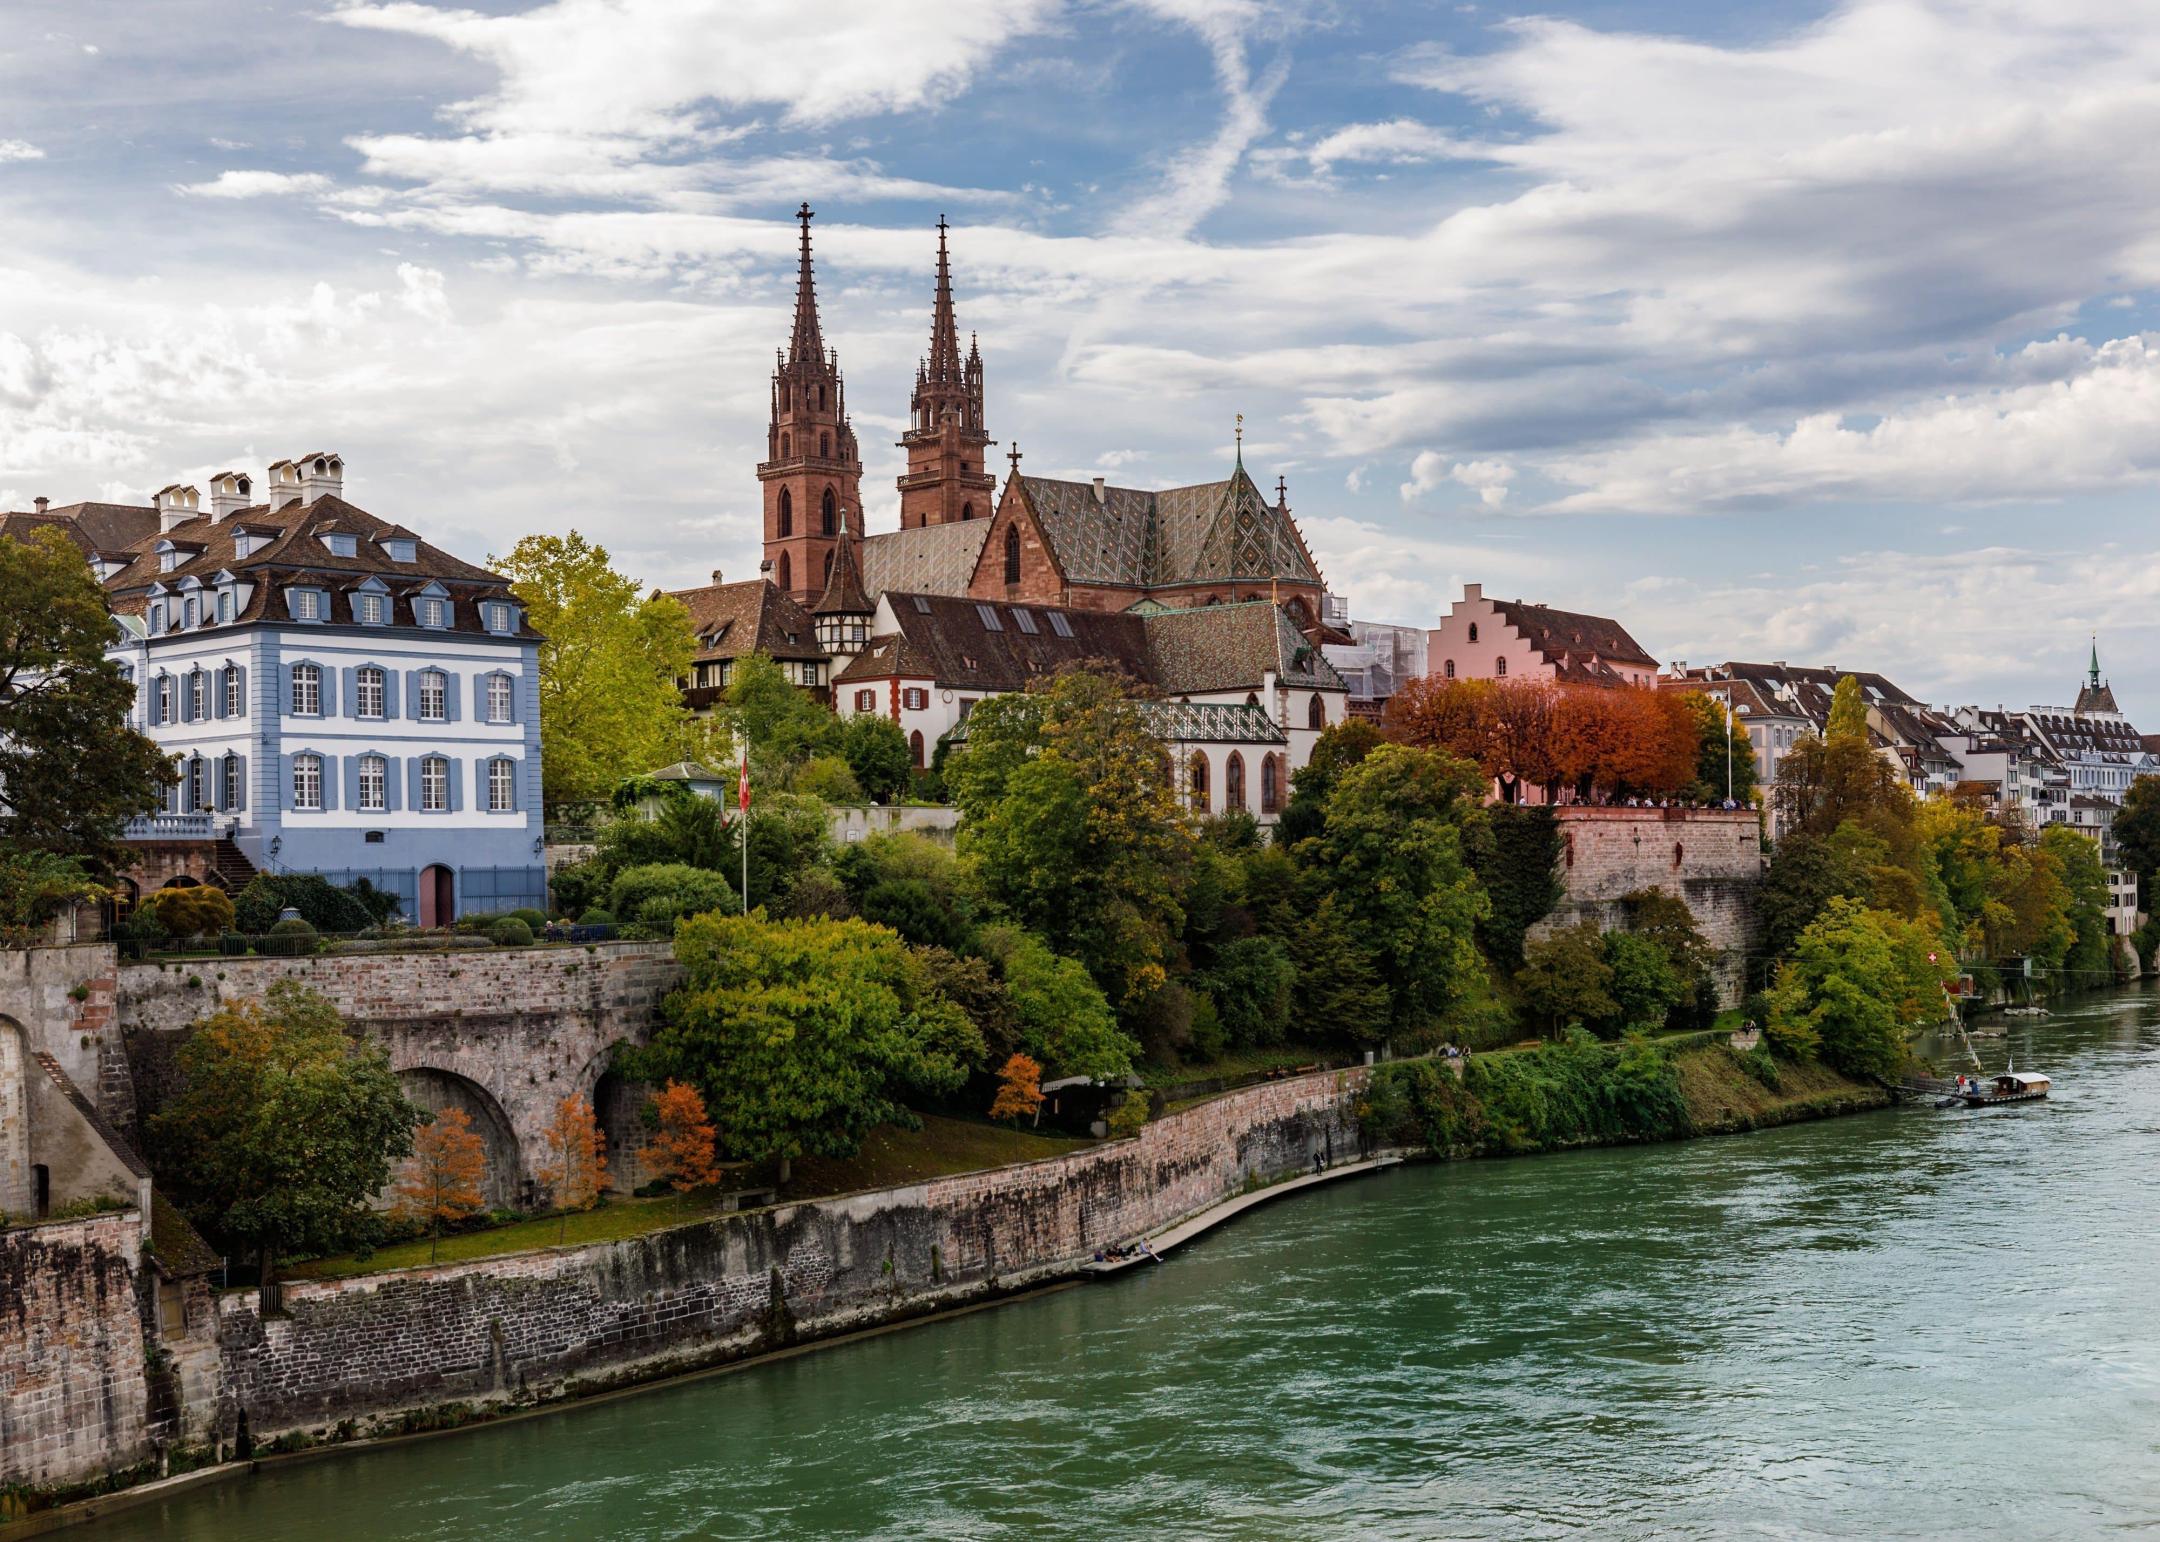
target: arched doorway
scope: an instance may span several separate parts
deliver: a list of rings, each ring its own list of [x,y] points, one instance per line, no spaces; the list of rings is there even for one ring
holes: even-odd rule
[[[431,1067],[418,1067],[397,1073],[401,1090],[409,1101],[435,1115],[454,1108],[467,1114],[473,1133],[480,1138],[487,1165],[481,1189],[487,1206],[494,1209],[528,1203],[516,1137],[499,1103],[485,1088],[460,1074]]]
[[[610,1070],[598,1077],[592,1097],[593,1112],[605,1135],[607,1168],[604,1181],[617,1193],[630,1193],[658,1176],[645,1156],[651,1137],[645,1125],[643,1111],[654,1090],[645,1083],[627,1079]]]
[[[455,893],[453,872],[446,866],[437,863],[426,868],[419,874],[419,925],[424,929],[450,926],[455,916]]]

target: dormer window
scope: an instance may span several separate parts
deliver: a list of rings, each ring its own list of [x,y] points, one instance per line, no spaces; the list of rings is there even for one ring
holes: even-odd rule
[[[385,597],[379,593],[365,592],[356,597],[356,604],[358,619],[363,625],[382,625],[385,618]]]
[[[446,602],[437,598],[426,597],[415,601],[415,612],[417,625],[430,628],[439,628],[445,625]]]
[[[491,602],[485,607],[487,631],[498,633],[506,633],[512,630],[512,606],[501,602]]]
[[[193,629],[199,624],[198,601],[192,594],[184,600],[184,619],[183,624],[186,629]]]
[[[319,618],[319,597],[317,591],[310,589],[295,589],[288,592],[293,618],[310,622]]]
[[[229,587],[219,589],[217,597],[217,620],[222,623],[228,623],[234,619],[236,608],[234,591]]]
[[[403,564],[413,563],[416,559],[416,542],[408,538],[393,538],[384,540],[380,543],[389,560]]]
[[[149,608],[148,631],[153,634],[161,634],[165,629],[166,608],[162,601],[154,604]]]
[[[342,557],[352,557],[356,555],[357,549],[356,537],[349,533],[332,532],[325,534],[322,538],[324,546],[331,554]]]
[[[165,573],[169,573],[175,570],[180,563],[181,557],[177,550],[167,549],[159,552],[159,571]]]

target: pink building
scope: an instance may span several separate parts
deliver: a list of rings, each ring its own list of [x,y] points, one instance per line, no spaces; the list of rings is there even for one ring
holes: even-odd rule
[[[1517,600],[1495,600],[1484,597],[1480,584],[1468,584],[1439,627],[1428,632],[1427,669],[1431,675],[1451,679],[1541,679],[1566,684],[1655,687],[1658,664],[1617,622],[1606,618],[1558,610]]]

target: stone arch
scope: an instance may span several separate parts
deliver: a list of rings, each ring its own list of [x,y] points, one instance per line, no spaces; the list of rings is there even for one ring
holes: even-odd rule
[[[606,1184],[614,1191],[627,1194],[655,1178],[645,1154],[651,1137],[644,1123],[643,1110],[654,1089],[647,1084],[623,1076],[609,1068],[597,1076],[591,1098],[594,1114],[606,1138]]]
[[[487,1172],[482,1191],[489,1207],[506,1207],[527,1203],[527,1175],[512,1124],[494,1095],[470,1077],[442,1068],[422,1065],[398,1070],[400,1087],[409,1101],[433,1113],[461,1109],[471,1120],[473,1132],[480,1137],[486,1156]]]

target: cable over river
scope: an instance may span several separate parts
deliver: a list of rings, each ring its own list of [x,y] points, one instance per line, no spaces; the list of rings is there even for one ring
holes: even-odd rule
[[[2056,1078],[2052,1100],[1991,1111],[1906,1109],[1679,1145],[1397,1169],[1265,1206],[1148,1270],[967,1316],[523,1422],[284,1467],[116,1516],[85,1534],[171,1541],[311,1538],[1130,1537],[2069,1536],[2160,1524],[2160,990],[2107,996],[1980,1044],[1992,1071],[2009,1055]]]

